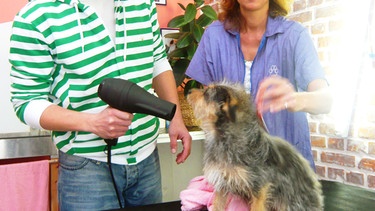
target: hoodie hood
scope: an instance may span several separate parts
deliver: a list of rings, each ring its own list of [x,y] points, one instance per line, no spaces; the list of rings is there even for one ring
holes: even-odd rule
[[[82,42],[81,43],[81,47],[82,53],[86,52],[84,50],[85,42],[83,30],[81,21],[80,16],[80,12],[84,11],[84,5],[79,2],[81,1],[77,0],[55,0],[55,1],[64,3],[70,5],[75,8],[77,22],[79,29],[80,38]]]

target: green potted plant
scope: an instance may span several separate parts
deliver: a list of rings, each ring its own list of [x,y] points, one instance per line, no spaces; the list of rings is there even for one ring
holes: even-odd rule
[[[174,28],[178,28],[180,32],[167,34],[165,37],[174,39],[176,48],[168,54],[168,59],[172,67],[176,82],[176,86],[182,86],[185,96],[191,88],[198,88],[203,86],[200,83],[194,80],[185,80],[190,78],[184,74],[197,48],[206,27],[215,20],[217,20],[217,12],[209,5],[205,5],[203,0],[194,0],[194,3],[189,3],[186,7],[180,3],[177,4],[184,10],[184,14],[175,17],[170,20],[167,27]]]

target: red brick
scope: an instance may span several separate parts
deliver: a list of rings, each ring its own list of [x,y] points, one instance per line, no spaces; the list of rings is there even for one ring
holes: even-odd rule
[[[330,123],[320,123],[319,126],[319,130],[320,134],[331,135],[335,135],[336,131],[335,130],[334,124]]]
[[[314,147],[326,148],[326,144],[325,137],[321,136],[311,136],[311,145]]]
[[[317,24],[313,24],[311,27],[311,32],[313,35],[322,34],[326,33],[327,31],[327,25],[324,23],[315,23]]]
[[[355,167],[355,156],[346,155],[337,153],[326,152],[322,152],[321,155],[321,160],[322,162],[335,164],[343,166],[351,167]]]
[[[294,12],[306,9],[306,7],[307,5],[305,0],[296,0],[295,2],[294,0],[293,6],[293,10]]]
[[[350,173],[346,173],[347,182],[348,182],[359,185],[364,185],[364,174],[360,173],[348,172]]]
[[[358,131],[358,136],[361,138],[371,139],[375,139],[375,126],[362,126],[364,127],[360,127]]]
[[[315,17],[318,18],[330,18],[341,15],[342,13],[342,9],[340,7],[336,6],[330,6],[326,7],[318,8],[315,12]]]
[[[340,138],[329,138],[328,141],[328,148],[333,149],[344,150],[344,139]]]
[[[336,179],[340,178],[344,179],[345,177],[344,178],[345,174],[345,171],[342,169],[332,168],[328,168],[328,178],[331,179]]]
[[[326,167],[317,165],[314,167],[316,167],[316,171],[317,175],[319,175],[321,177],[325,178],[326,176],[325,177],[326,171]]]
[[[369,142],[368,145],[368,154],[370,154],[375,155],[375,142]]]
[[[366,150],[366,144],[365,142],[361,140],[357,140],[349,139],[347,145],[347,151],[358,152],[363,151],[361,152],[365,152]]]
[[[323,0],[308,0],[308,4],[307,2],[308,7],[320,5],[323,3]]]
[[[369,189],[370,188],[375,188],[375,175],[368,175],[367,180]]]
[[[374,159],[365,158],[361,159],[361,160],[358,166],[359,169],[363,169],[375,172],[375,161]]]
[[[316,133],[317,131],[317,123],[315,122],[309,122],[309,129],[311,133]]]
[[[312,20],[312,12],[308,11],[309,12],[303,12],[301,13],[288,16],[289,19],[302,23],[308,22]]]

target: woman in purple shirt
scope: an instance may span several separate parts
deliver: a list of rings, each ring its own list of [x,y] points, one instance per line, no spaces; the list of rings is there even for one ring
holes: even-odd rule
[[[284,138],[297,148],[315,169],[311,148],[309,128],[306,116],[306,112],[313,114],[328,113],[331,107],[332,99],[325,76],[309,33],[305,28],[296,22],[285,19],[289,9],[289,0],[221,0],[221,11],[219,15],[219,20],[207,27],[197,50],[189,66],[186,74],[205,85],[210,83],[225,80],[242,83],[252,96],[258,110],[262,112],[265,123],[270,134]]]

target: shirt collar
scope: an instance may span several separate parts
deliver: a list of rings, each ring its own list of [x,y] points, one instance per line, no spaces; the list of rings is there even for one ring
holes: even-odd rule
[[[280,16],[274,18],[270,16],[268,16],[266,29],[265,36],[268,37],[275,35],[279,33],[284,33],[285,29],[283,26],[282,22],[285,21],[285,18]],[[238,30],[230,29],[232,30],[228,30],[229,33],[233,35],[237,35],[239,34]]]

